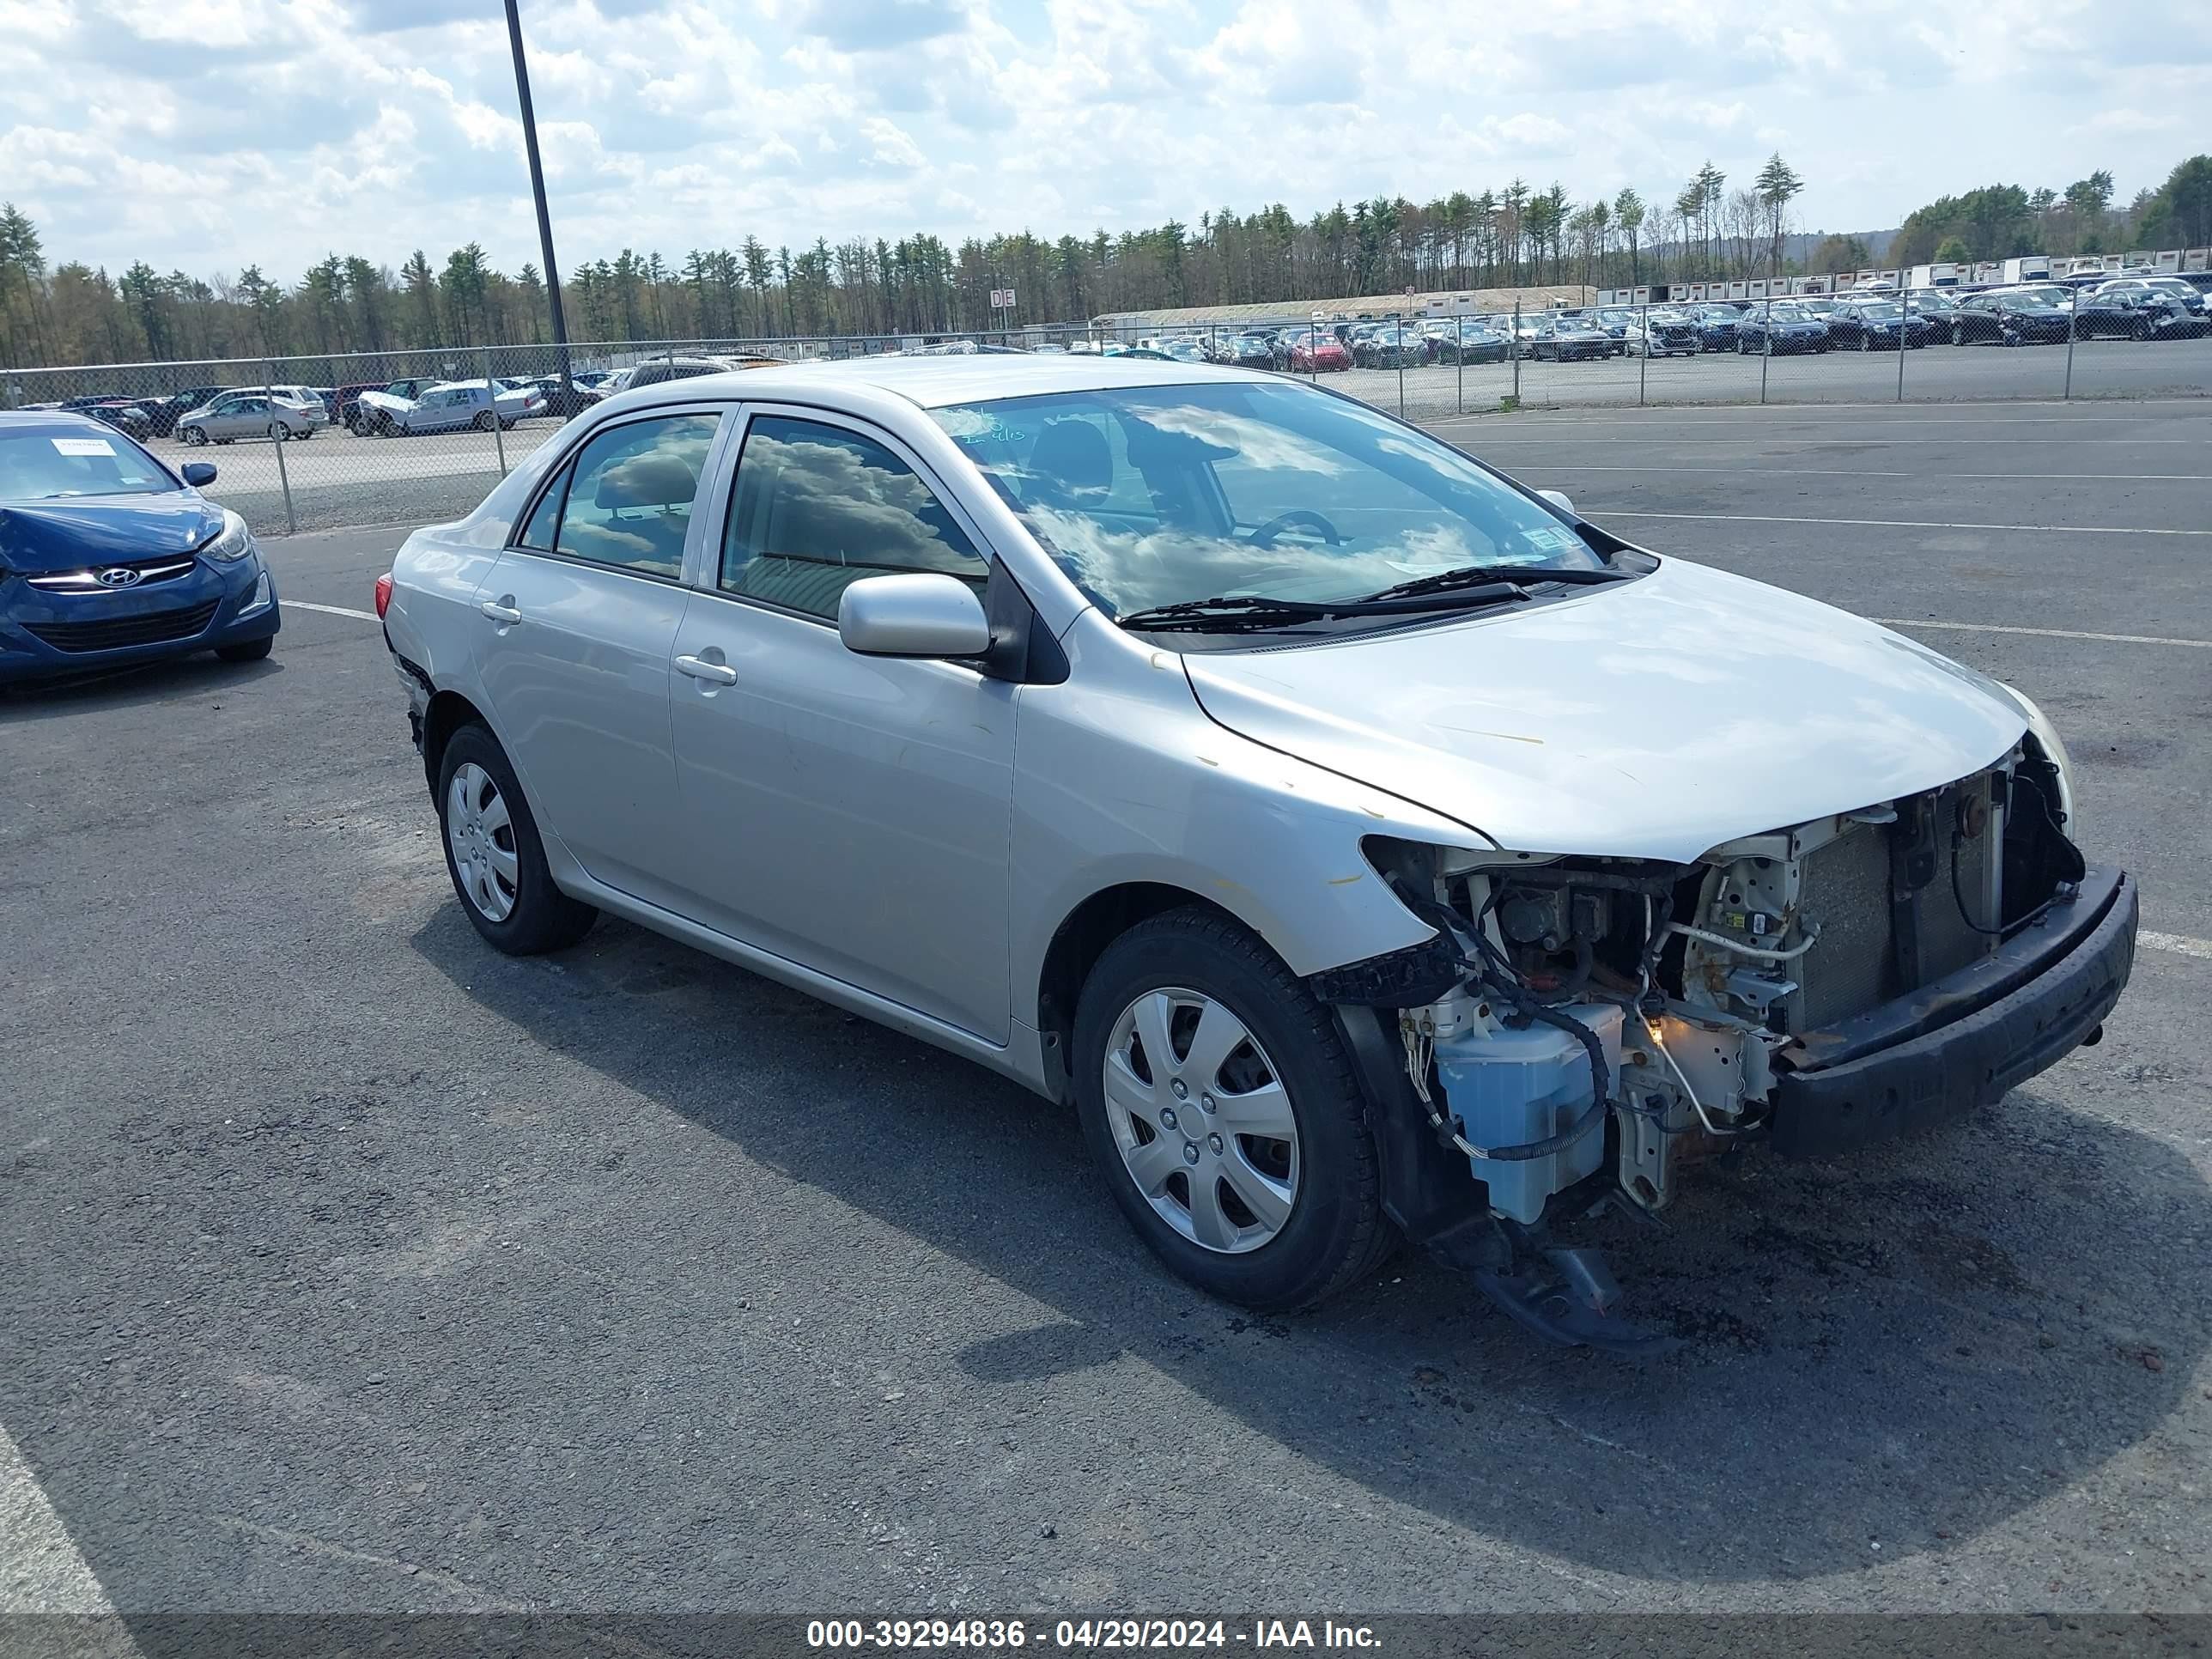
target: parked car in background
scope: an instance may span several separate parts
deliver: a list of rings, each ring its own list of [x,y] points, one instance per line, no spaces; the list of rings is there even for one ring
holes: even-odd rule
[[[362,413],[358,401],[363,392],[375,392],[404,401],[412,402],[434,386],[442,384],[441,377],[422,376],[399,379],[384,382],[357,383],[337,388],[334,401],[337,422],[358,435],[368,435],[374,419]]]
[[[1702,332],[1697,322],[1686,311],[1671,307],[1649,307],[1634,313],[1622,341],[1626,355],[1650,357],[1698,355],[1703,348]]]
[[[1273,369],[1283,366],[1283,355],[1279,353],[1273,337],[1257,331],[1248,331],[1225,337],[1222,352],[1222,361],[1232,366],[1256,369]]]
[[[1638,308],[1629,307],[1605,307],[1580,313],[1583,319],[1608,333],[1616,341],[1621,356],[1629,354],[1629,336],[1640,326]]]
[[[2140,904],[2136,883],[2075,842],[2080,775],[2033,700],[1858,616],[1701,563],[1644,552],[1415,427],[1279,376],[1118,361],[876,358],[672,387],[603,407],[526,458],[465,521],[415,531],[374,592],[457,908],[489,949],[522,957],[575,945],[605,912],[967,1058],[1070,1110],[1128,1225],[1173,1273],[1232,1303],[1289,1310],[1363,1286],[1400,1244],[1447,1246],[1519,1320],[1564,1341],[1619,1336],[1612,1275],[1571,1223],[1601,1203],[1662,1211],[1728,1136],[1825,1159],[1950,1123],[1948,1146],[1892,1145],[1863,1183],[1833,1162],[1813,1174],[1839,1211],[1893,1226],[1911,1170],[2008,1159],[2023,1186],[2050,1173],[2027,1144],[2045,1111],[2004,1118],[2003,1095],[2098,1035],[2130,977]],[[813,1103],[795,1090],[746,1108],[767,1138],[809,1133]],[[984,1146],[939,1172],[936,1203],[969,1202],[994,1176]],[[1756,1227],[1757,1183],[1735,1182],[1698,1207]]]
[[[1970,295],[1960,304],[1950,321],[1950,339],[1954,345],[1991,343],[2009,346],[2065,341],[2075,319],[2070,312],[2033,294],[2004,289]]]
[[[124,432],[135,440],[144,440],[155,435],[155,420],[138,402],[117,397],[79,397],[63,400],[57,407],[66,411],[85,415]]]
[[[103,422],[64,411],[0,412],[0,684],[109,668],[211,649],[230,662],[265,658],[282,623],[273,580],[243,520],[198,495],[217,475],[214,465],[193,461],[174,474],[133,440]]]
[[[1353,366],[1351,353],[1334,334],[1320,329],[1302,327],[1285,331],[1285,368],[1291,373],[1310,374],[1348,370]]]
[[[1722,302],[1691,307],[1690,311],[1695,319],[1703,349],[1707,351],[1732,350],[1735,348],[1738,327],[1741,313],[1736,307]]]
[[[1899,349],[1900,343],[1908,349],[1921,348],[1948,336],[1933,320],[1895,298],[1865,297],[1840,303],[1826,319],[1832,345],[1837,349],[1856,349],[1863,351]]]
[[[1351,354],[1357,367],[1393,368],[1419,366],[1428,360],[1427,338],[1412,328],[1397,325],[1387,325],[1375,330],[1357,341]]]
[[[307,400],[285,394],[240,390],[222,393],[208,404],[179,416],[174,434],[186,445],[227,444],[245,439],[265,438],[278,441],[310,439],[328,422],[327,414],[319,398]]]
[[[2207,332],[2206,298],[2185,284],[2166,285],[2142,279],[2124,279],[2107,283],[2075,296],[2075,312],[2077,338],[2118,337],[2142,341],[2197,337]]]
[[[1826,352],[1832,346],[1828,323],[1797,300],[1754,302],[1740,315],[1736,334],[1736,349],[1741,355],[1774,355]]]
[[[228,388],[218,386],[202,386],[189,388],[165,396],[139,400],[150,419],[152,435],[159,437],[172,435],[179,417],[192,410],[204,406],[222,394]]]
[[[526,391],[496,389],[481,380],[432,385],[411,400],[389,392],[362,392],[356,402],[356,423],[373,436],[392,437],[471,428],[488,432],[495,425],[510,429],[517,421],[544,413],[544,401],[534,387]]]
[[[1512,345],[1506,333],[1490,319],[1466,318],[1446,326],[1447,331],[1437,343],[1437,361],[1458,363],[1495,363],[1506,362]]]
[[[1564,362],[1613,356],[1624,344],[1605,328],[1580,315],[1569,313],[1547,313],[1534,319],[1534,327],[1527,338],[1525,350],[1533,357]]]

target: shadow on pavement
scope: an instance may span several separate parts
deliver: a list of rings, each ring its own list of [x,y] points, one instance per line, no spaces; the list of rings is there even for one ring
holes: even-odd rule
[[[449,905],[412,940],[425,961],[520,1032],[737,1145],[747,1155],[1057,1310],[1036,1328],[969,1345],[957,1363],[982,1382],[1043,1380],[1133,1355],[1287,1448],[1384,1498],[1553,1557],[1640,1577],[1692,1582],[1809,1577],[1946,1546],[2041,1502],[2148,1435],[2179,1404],[2212,1333],[2201,1255],[2212,1194],[2175,1148],[2029,1088],[1959,1129],[1841,1164],[1787,1164],[1756,1149],[1695,1173],[1666,1231],[1616,1239],[1613,1261],[1638,1310],[1688,1339],[1683,1352],[1642,1365],[1532,1344],[1451,1273],[1404,1257],[1320,1314],[1291,1321],[1240,1316],[1170,1279],[1128,1231],[1085,1159],[1072,1119],[980,1069],[630,927],[605,921],[583,947],[551,963],[496,958]]]

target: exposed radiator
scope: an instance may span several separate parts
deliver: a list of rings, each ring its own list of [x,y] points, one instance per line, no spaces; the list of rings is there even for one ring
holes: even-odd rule
[[[1798,913],[1819,927],[1819,939],[1796,966],[1798,989],[1784,1008],[1789,1030],[1802,1031],[1831,1025],[1965,967],[1996,943],[1962,916],[1952,879],[1952,831],[1962,801],[1977,791],[1985,806],[1991,798],[1991,778],[1984,774],[1934,792],[1935,866],[1933,878],[1913,895],[1921,964],[1917,983],[1905,982],[1899,971],[1892,907],[1892,841],[1899,826],[1862,824],[1808,854],[1801,875]],[[1996,855],[1997,823],[1992,818],[1981,833],[1959,846],[1958,886],[1974,924],[1994,926],[1996,908],[1990,897],[1990,860]]]

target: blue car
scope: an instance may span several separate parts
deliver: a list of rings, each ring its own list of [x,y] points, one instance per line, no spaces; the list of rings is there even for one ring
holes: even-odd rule
[[[0,412],[0,684],[113,667],[213,649],[224,660],[243,662],[267,657],[282,622],[274,581],[243,519],[200,496],[198,487],[214,481],[215,466],[194,462],[175,475],[129,437],[101,422],[58,411]]]

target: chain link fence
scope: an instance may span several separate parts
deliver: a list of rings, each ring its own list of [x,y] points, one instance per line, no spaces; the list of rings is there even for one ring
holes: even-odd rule
[[[611,391],[761,362],[965,353],[1089,354],[1248,368],[1316,380],[1414,422],[1531,408],[2212,396],[2212,326],[2201,278],[2154,277],[2077,288],[2055,283],[1966,295],[1936,291],[1511,312],[1467,316],[1310,314],[1279,321],[1036,326],[983,332],[573,343],[566,355],[544,343],[0,372],[0,408],[69,407],[109,422],[173,463],[191,449],[220,467],[210,492],[264,532],[441,520],[463,514],[528,453]]]

